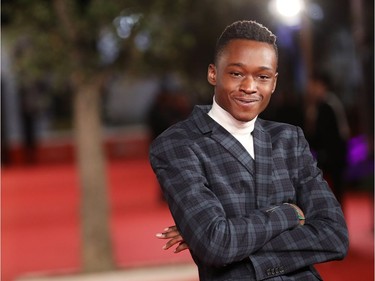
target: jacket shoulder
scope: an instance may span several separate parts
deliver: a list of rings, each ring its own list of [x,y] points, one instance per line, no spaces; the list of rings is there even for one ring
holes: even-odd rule
[[[297,135],[302,131],[300,127],[293,125],[285,123],[273,121],[266,120],[262,119],[257,120],[260,126],[263,131],[268,133],[273,137],[277,137],[283,135]]]

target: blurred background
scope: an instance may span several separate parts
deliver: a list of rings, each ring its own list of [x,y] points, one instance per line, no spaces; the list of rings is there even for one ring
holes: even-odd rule
[[[195,269],[183,279],[181,265],[192,265],[189,253],[175,254],[160,250],[163,244],[154,235],[173,223],[148,162],[148,144],[164,129],[187,116],[195,104],[206,104],[212,102],[212,89],[206,81],[207,65],[211,63],[216,40],[226,25],[236,20],[251,19],[261,22],[277,35],[279,51],[279,75],[277,89],[263,118],[294,124],[302,127],[320,166],[342,206],[349,226],[351,245],[348,257],[343,261],[317,265],[326,280],[374,280],[374,242],[373,237],[374,161],[374,2],[370,0],[287,0],[221,0],[175,0],[50,0],[4,0],[1,4],[1,215],[1,262],[2,280],[9,281],[43,275],[49,279],[64,274],[143,269],[157,270],[172,265],[181,275],[170,280],[197,280]]]

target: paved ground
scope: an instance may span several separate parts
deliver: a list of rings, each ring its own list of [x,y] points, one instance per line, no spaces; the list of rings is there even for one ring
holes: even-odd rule
[[[137,268],[104,273],[89,274],[81,275],[44,276],[30,276],[16,279],[16,281],[105,281],[175,281],[198,281],[196,267],[194,264],[182,264],[178,265],[174,265],[166,265],[157,267]]]

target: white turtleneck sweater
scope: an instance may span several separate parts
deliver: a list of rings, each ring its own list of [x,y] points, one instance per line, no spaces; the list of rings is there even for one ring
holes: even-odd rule
[[[211,109],[208,113],[209,116],[223,127],[241,143],[249,153],[253,159],[255,159],[253,139],[252,132],[254,129],[255,122],[257,117],[252,120],[248,122],[244,122],[236,120],[232,115],[219,106],[216,102],[214,96],[213,100],[213,104]]]

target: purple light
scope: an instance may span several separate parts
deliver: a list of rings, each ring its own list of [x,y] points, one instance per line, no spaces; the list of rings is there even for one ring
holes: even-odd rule
[[[368,147],[367,142],[365,136],[361,135],[360,135],[349,140],[348,145],[348,162],[349,166],[355,165],[360,163],[366,160],[368,156]]]

